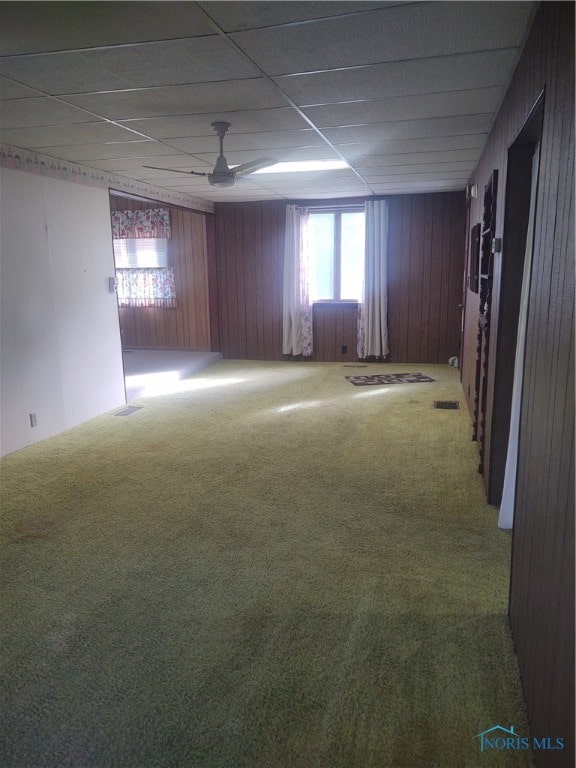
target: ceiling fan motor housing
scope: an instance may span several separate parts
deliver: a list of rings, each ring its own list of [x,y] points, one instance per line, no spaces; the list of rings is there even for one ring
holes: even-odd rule
[[[215,172],[207,175],[208,181],[211,185],[221,187],[227,187],[235,185],[236,176],[231,172]]]

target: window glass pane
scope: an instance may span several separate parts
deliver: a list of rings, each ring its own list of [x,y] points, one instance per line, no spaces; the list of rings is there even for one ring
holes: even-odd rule
[[[309,215],[308,229],[309,243],[311,258],[310,283],[310,300],[315,301],[334,298],[334,217],[332,213],[314,214]]]
[[[168,267],[168,240],[165,238],[140,238],[136,239],[113,239],[114,256],[116,268],[143,268]]]
[[[364,212],[354,212],[342,213],[341,218],[341,289],[340,298],[360,301],[362,298],[364,278],[364,243],[365,239],[364,218]]]

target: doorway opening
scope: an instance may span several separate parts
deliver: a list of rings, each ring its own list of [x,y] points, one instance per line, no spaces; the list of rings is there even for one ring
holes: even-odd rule
[[[207,247],[204,215],[126,193],[110,190],[110,205],[121,346],[127,403],[140,398],[181,391],[183,380],[221,359],[222,353],[210,351],[210,331],[208,302]]]
[[[508,153],[503,242],[501,266],[491,433],[488,503],[499,505],[502,499],[509,442],[510,438],[517,440],[518,421],[511,423],[514,396],[515,406],[519,408],[524,361],[523,346],[530,281],[539,161],[539,148],[542,129],[544,98],[542,94],[520,133],[509,148]],[[522,346],[517,349],[520,340]]]

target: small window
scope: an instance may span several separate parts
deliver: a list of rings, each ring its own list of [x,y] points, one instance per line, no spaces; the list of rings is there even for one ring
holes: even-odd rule
[[[173,268],[168,265],[168,238],[136,238],[134,239],[114,239],[113,244],[116,269],[118,302],[120,307],[149,307],[172,308],[176,307],[176,298],[174,274]]]
[[[164,238],[140,238],[136,239],[113,239],[114,255],[116,268],[143,268],[164,267],[168,267],[168,239]]]
[[[308,221],[308,241],[311,265],[310,272],[310,301],[346,300],[351,301],[362,301],[364,278],[364,233],[365,219],[364,210],[344,211],[340,210],[316,212],[311,210]]]

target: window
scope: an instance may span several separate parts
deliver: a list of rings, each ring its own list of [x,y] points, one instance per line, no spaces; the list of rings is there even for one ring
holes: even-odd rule
[[[113,243],[116,268],[155,268],[168,266],[168,238],[139,238],[137,239],[115,239]]]
[[[361,301],[363,292],[364,272],[364,236],[365,218],[363,209],[351,210],[335,210],[310,211],[308,221],[308,243],[310,251],[310,301],[339,300]]]
[[[172,267],[168,267],[168,238],[141,238],[129,239],[119,238],[113,240],[114,253],[118,288],[118,299],[120,307],[155,307],[172,308],[176,306],[174,274]]]

